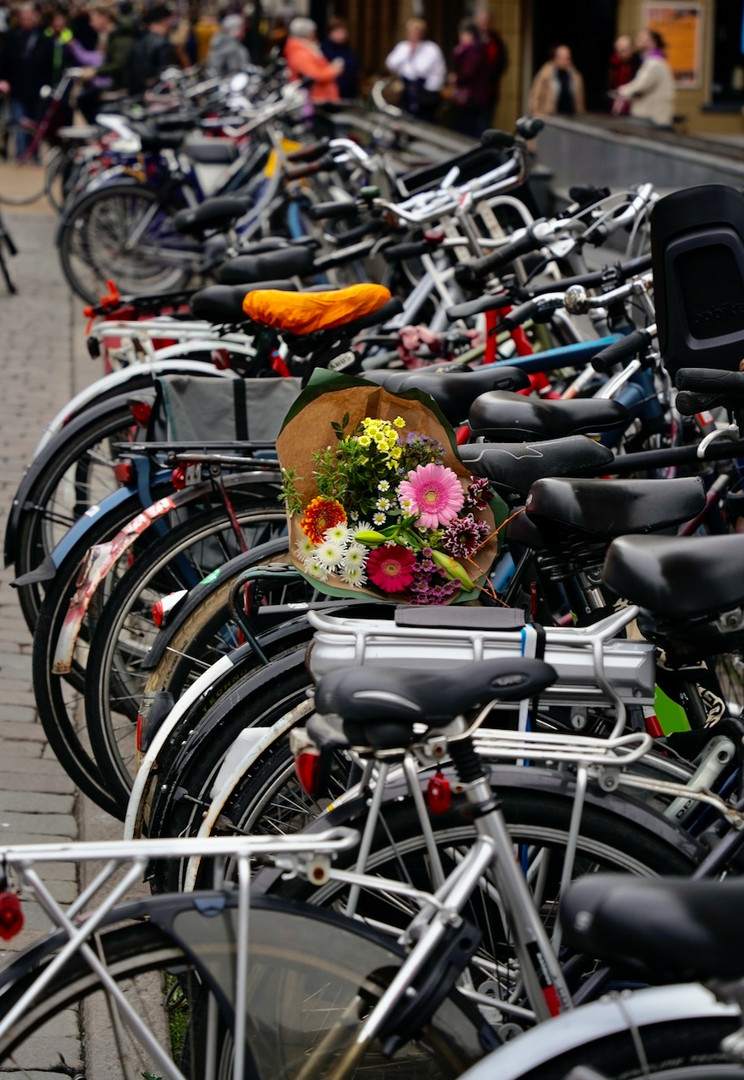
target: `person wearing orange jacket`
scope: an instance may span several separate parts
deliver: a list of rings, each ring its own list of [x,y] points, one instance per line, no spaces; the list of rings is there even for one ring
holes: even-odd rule
[[[313,101],[337,101],[340,97],[337,78],[344,68],[344,61],[340,58],[330,61],[324,57],[317,39],[317,28],[314,20],[304,17],[295,17],[289,25],[289,35],[285,46],[284,53],[291,79],[295,81],[308,77],[314,80],[309,92]]]

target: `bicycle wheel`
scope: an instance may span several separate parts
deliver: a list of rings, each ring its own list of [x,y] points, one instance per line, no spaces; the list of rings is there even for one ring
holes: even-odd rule
[[[353,1042],[363,1017],[401,962],[395,946],[352,923],[304,908],[294,909],[258,902],[250,911],[246,1022],[245,1075],[260,1080],[328,1075]],[[206,895],[212,906],[207,916],[194,907],[168,912],[164,904],[149,904],[147,913],[162,928],[147,922],[98,934],[96,951],[120,990],[167,1057],[189,1080],[209,1076],[222,1080],[232,1077],[234,1063],[233,1018],[237,913],[217,894]],[[53,978],[0,1043],[0,1062],[36,1076],[54,1069],[62,1045],[68,1066],[73,1058],[85,1078],[164,1077],[169,1075],[128,1025],[116,998],[107,996],[98,979],[78,957]],[[392,1060],[374,1042],[345,1077],[454,1078],[481,1056],[477,1016],[455,992]],[[10,982],[1,997],[4,1015],[44,968]],[[217,1031],[209,1042],[210,1002],[216,1002]],[[73,1037],[64,1040],[59,1031],[77,1034],[78,1022],[84,1034],[79,1050]]]
[[[567,1080],[573,1069],[583,1066],[595,1070],[590,1074],[598,1080],[630,1080],[634,1078],[651,1077],[655,1080],[744,1080],[744,1067],[727,1060],[720,1048],[721,1041],[740,1027],[740,1018],[701,1017],[639,1026],[633,1029],[586,1041],[581,1048],[558,1054],[551,1060],[540,1064],[539,1068],[510,1070],[498,1074],[506,1080]],[[466,1073],[467,1080],[487,1080],[497,1074],[488,1068],[495,1068],[498,1058],[497,1053]],[[544,1031],[543,1038],[549,1038],[549,1031]]]
[[[87,657],[96,622],[113,587],[135,557],[155,538],[148,529],[132,547],[122,553],[95,591],[74,644],[71,671],[63,676],[53,671],[58,641],[81,568],[91,548],[109,540],[143,509],[139,496],[133,495],[120,504],[99,516],[63,560],[44,597],[34,637],[32,673],[38,712],[51,748],[75,783],[107,812],[116,815],[122,811],[102,778],[91,749],[82,706]],[[209,509],[213,502],[212,491],[199,487],[193,494],[193,501],[182,506],[171,515],[173,527],[197,511]],[[239,514],[247,500],[249,509],[256,509],[257,495],[249,488],[242,493],[237,489],[231,489],[232,504]],[[150,491],[154,499],[171,492],[170,481],[165,481]]]
[[[97,623],[86,665],[85,717],[95,758],[112,796],[120,802],[122,816],[125,811],[136,767],[135,724],[148,673],[142,670],[142,661],[158,632],[151,618],[153,605],[162,596],[201,579],[233,555],[237,540],[222,508],[216,509],[186,522],[152,544],[134,562],[113,590]],[[285,530],[287,517],[277,502],[243,509],[237,515],[244,543],[251,549]],[[233,635],[218,632],[213,657],[237,643]]]
[[[0,153],[8,164],[13,166],[16,171],[16,177],[0,191],[0,203],[13,206],[27,206],[37,201],[44,195],[46,188],[45,165],[25,156],[23,149],[33,136],[33,131],[23,124],[12,123],[3,126],[0,135]],[[41,157],[50,157],[52,152],[45,149]]]
[[[165,204],[158,194],[135,183],[108,185],[82,198],[66,215],[59,241],[60,260],[64,275],[73,291],[88,303],[95,303],[104,291],[108,280],[114,280],[123,294],[150,294],[183,288],[191,276],[194,259],[183,239],[173,228],[172,220],[179,207]],[[176,262],[168,262],[170,254]]]
[[[115,444],[128,442],[136,428],[125,396],[119,396],[95,410],[96,416],[76,419],[55,438],[46,453],[44,468],[23,495],[23,502],[14,537],[6,536],[6,560],[12,560],[18,577],[36,568],[54,549],[68,530],[89,507],[95,505],[120,485],[113,471],[117,458]],[[29,629],[34,631],[43,595],[43,583],[35,583],[19,588],[19,601]]]

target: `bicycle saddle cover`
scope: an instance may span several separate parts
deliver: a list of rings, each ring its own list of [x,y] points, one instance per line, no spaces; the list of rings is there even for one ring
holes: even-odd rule
[[[476,399],[469,413],[470,427],[475,435],[502,441],[523,441],[558,438],[568,435],[593,433],[626,426],[629,418],[627,411],[619,402],[601,399],[579,399],[562,401],[544,401],[502,391],[491,391]]]
[[[705,506],[705,488],[699,477],[668,480],[639,480],[541,479],[531,487],[526,507],[531,518],[540,518],[539,526],[546,531],[553,526],[584,531],[603,538],[655,531],[692,520]]]
[[[701,537],[660,537],[626,536],[615,540],[609,548],[603,569],[602,580],[620,596],[657,615],[691,618],[729,611],[744,603],[744,534]]]
[[[520,659],[487,661],[453,666],[440,676],[413,668],[362,667],[337,670],[323,677],[316,688],[316,710],[322,714],[335,714],[343,718],[343,731],[352,744],[380,749],[403,748],[413,742],[413,724],[434,728],[445,725],[458,716],[492,700],[511,701],[535,696],[556,679],[554,668],[542,661]]]
[[[691,981],[714,977],[740,979],[744,970],[744,881],[691,881],[685,877],[651,881],[627,875],[592,874],[571,885],[561,904],[561,919],[564,943],[573,949],[626,968],[631,964],[640,965],[669,981]]]
[[[474,400],[484,392],[497,389],[515,391],[528,388],[530,379],[521,369],[508,366],[487,365],[473,371],[453,372],[437,372],[421,370],[399,372],[382,370],[369,373],[366,378],[380,385],[392,393],[398,393],[413,388],[421,390],[431,395],[447,419],[455,425],[465,419]]]
[[[314,267],[314,252],[306,246],[289,246],[257,255],[241,255],[222,266],[215,275],[220,284],[239,284],[288,278],[294,276],[306,276],[312,272]]]
[[[246,295],[243,305],[246,315],[255,321],[297,335],[304,335],[320,331],[338,328],[380,310],[391,298],[390,291],[384,286],[372,284],[361,284],[333,291],[301,294],[289,297],[272,290],[258,290]]]
[[[533,443],[469,443],[458,448],[460,458],[476,476],[487,478],[500,494],[513,495],[526,495],[534,482],[545,477],[568,476],[581,476],[608,470],[615,457],[609,448],[582,434]]]

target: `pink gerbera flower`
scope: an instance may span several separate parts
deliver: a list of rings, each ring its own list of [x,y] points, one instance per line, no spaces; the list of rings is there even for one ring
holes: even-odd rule
[[[395,544],[385,545],[370,552],[367,559],[366,568],[369,579],[376,586],[386,592],[400,592],[406,589],[413,580],[413,570],[415,563],[415,555],[411,550]]]
[[[464,504],[464,496],[460,482],[455,473],[446,466],[434,464],[421,465],[408,473],[408,479],[401,482],[399,486],[400,498],[409,500],[417,517],[417,525],[423,528],[434,529],[448,524],[457,514]]]

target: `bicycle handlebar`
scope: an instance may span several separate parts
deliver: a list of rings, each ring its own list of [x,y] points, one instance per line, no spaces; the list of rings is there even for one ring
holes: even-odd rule
[[[330,155],[325,155],[319,159],[302,165],[294,166],[287,166],[284,171],[286,179],[291,180],[307,177],[329,169],[334,165],[334,158]]]
[[[311,162],[321,157],[328,151],[329,145],[329,139],[321,139],[319,141],[289,152],[286,155],[286,160],[290,162]]]
[[[681,390],[688,390],[701,394],[713,394],[718,395],[744,397],[744,372],[701,368],[682,368],[677,371],[675,379],[676,386]]]
[[[630,359],[649,344],[655,335],[657,327],[651,326],[645,329],[636,330],[602,350],[592,359],[591,363],[595,371],[606,374],[617,364]]]
[[[534,234],[534,225],[527,228],[522,235],[502,246],[492,253],[457,267],[455,275],[458,284],[468,287],[475,287],[484,279],[503,267],[508,265],[517,258],[534,250],[541,242]]]
[[[308,208],[307,212],[310,219],[315,221],[331,219],[335,220],[344,219],[349,219],[358,217],[360,210],[355,202],[328,202],[326,203],[318,203]]]

